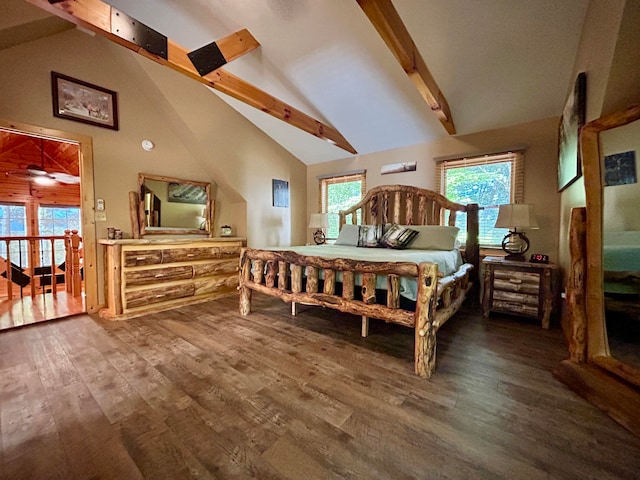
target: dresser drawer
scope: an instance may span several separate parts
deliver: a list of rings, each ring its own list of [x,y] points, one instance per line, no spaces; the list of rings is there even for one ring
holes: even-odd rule
[[[144,285],[179,280],[184,280],[193,278],[194,274],[194,268],[188,264],[184,266],[172,266],[141,270],[126,270],[124,273],[125,285],[129,286],[134,285]]]
[[[239,260],[237,256],[229,259],[215,261],[193,265],[194,274],[194,278],[196,278],[213,275],[224,274],[233,274],[238,272],[239,268]]]
[[[123,251],[123,262],[125,267],[142,266],[147,265],[162,264],[162,250],[155,250],[145,249],[143,250],[127,250]]]
[[[129,309],[187,297],[193,296],[195,292],[195,285],[191,282],[174,285],[157,287],[155,288],[143,289],[132,291],[126,291],[124,296],[125,302],[124,310]]]
[[[496,270],[494,273],[494,282],[500,281],[502,283],[508,283],[517,286],[528,286],[539,287],[540,283],[540,275],[537,273],[522,272],[505,270]]]
[[[184,262],[202,260],[210,260],[228,258],[239,255],[240,248],[235,246],[213,247],[184,248],[175,248],[163,250],[162,257],[162,263],[167,263]]]

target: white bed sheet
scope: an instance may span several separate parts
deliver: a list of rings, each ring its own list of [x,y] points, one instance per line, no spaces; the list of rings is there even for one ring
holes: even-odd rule
[[[415,250],[411,249],[399,250],[380,248],[370,248],[336,245],[313,245],[311,246],[274,247],[269,247],[268,250],[285,251],[292,251],[303,256],[316,256],[331,259],[341,258],[362,261],[407,262],[415,263],[426,262],[437,263],[439,272],[446,276],[455,273],[463,263],[461,253],[456,249],[448,251],[432,250]],[[417,281],[412,278],[400,277],[400,295],[410,300],[415,301],[417,297]],[[380,289],[386,289],[387,283],[386,276],[381,275],[377,277],[376,287]],[[356,275],[356,284],[361,285],[360,275]],[[335,281],[342,281],[339,274]]]

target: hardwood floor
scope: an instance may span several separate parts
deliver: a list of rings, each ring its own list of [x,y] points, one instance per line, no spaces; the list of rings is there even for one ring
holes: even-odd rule
[[[244,318],[238,314],[238,296],[120,322],[108,322],[85,315],[0,333],[0,434],[2,479],[212,479],[502,479],[633,479],[640,473],[640,440],[553,378],[551,371],[567,354],[559,328],[544,331],[538,325],[512,317],[494,316],[484,320],[478,311],[467,309],[452,318],[438,334],[438,366],[433,378],[426,380],[413,375],[413,330],[372,320],[368,339],[359,337],[359,318],[324,309],[303,306],[298,317],[290,317],[288,304],[254,293],[254,313]]]
[[[0,298],[0,330],[4,330],[61,318],[86,312],[84,301],[84,295],[78,297],[74,297],[69,293],[62,289],[57,292],[55,298],[52,293],[39,294],[32,298],[29,294],[24,295],[23,298],[14,298],[12,301],[5,298]]]

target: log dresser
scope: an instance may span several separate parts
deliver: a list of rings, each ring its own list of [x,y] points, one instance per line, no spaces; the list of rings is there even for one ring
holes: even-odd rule
[[[105,293],[106,307],[100,310],[100,317],[108,319],[125,319],[220,297],[235,292],[238,285],[238,271],[240,252],[245,243],[245,239],[237,237],[215,238],[98,240],[104,249],[105,283]]]
[[[557,266],[551,263],[547,264],[531,263],[524,261],[508,261],[501,257],[485,257],[482,263],[484,270],[484,280],[482,306],[484,318],[492,311],[531,317],[540,320],[543,328],[548,329],[550,324],[550,318],[556,304],[557,288],[557,282],[556,278]]]

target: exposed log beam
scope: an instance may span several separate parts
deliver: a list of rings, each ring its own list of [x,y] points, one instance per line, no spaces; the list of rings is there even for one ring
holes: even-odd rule
[[[26,1],[70,22],[92,31],[156,62],[171,68],[204,84],[317,137],[327,141],[353,154],[358,153],[336,129],[315,119],[221,68],[201,76],[189,58],[187,50],[167,38],[167,58],[150,52],[136,44],[116,34],[112,28],[112,7],[100,0],[62,0],[52,4],[47,0],[26,0]],[[232,60],[258,47],[259,44],[246,29],[228,36],[215,42],[227,62]]]
[[[419,92],[443,125],[449,134],[454,135],[456,131],[449,106],[444,96],[426,65],[410,35],[396,10],[390,0],[356,0],[371,22],[417,88]]]

